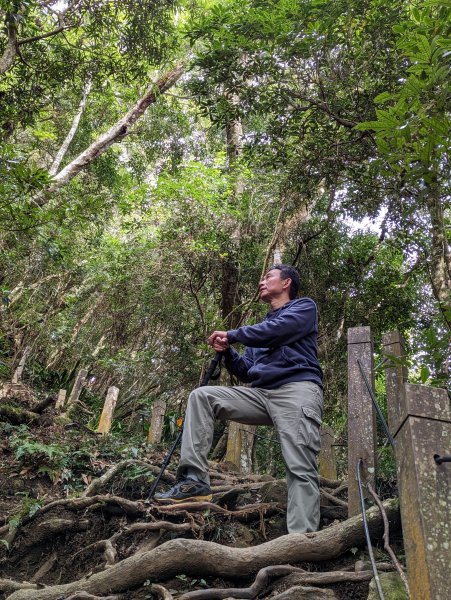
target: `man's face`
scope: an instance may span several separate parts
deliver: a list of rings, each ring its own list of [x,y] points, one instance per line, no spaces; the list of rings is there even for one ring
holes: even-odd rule
[[[286,293],[289,293],[291,282],[291,278],[281,279],[281,271],[278,269],[272,269],[265,274],[259,285],[259,297],[263,302],[270,303],[272,299],[279,297]]]

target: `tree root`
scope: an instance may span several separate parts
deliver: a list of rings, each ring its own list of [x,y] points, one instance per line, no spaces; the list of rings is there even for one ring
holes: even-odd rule
[[[197,525],[189,523],[172,523],[168,521],[155,521],[148,523],[134,523],[120,534],[123,535],[134,532],[146,530],[151,531],[157,531],[161,530],[175,532],[180,532],[197,531],[201,528]]]
[[[300,572],[303,570],[289,565],[277,565],[263,568],[259,571],[253,584],[247,588],[238,588],[220,589],[216,588],[200,590],[186,593],[181,596],[178,600],[220,600],[228,597],[235,598],[239,598],[244,600],[249,599],[253,599],[266,588],[271,577],[278,577],[290,574],[294,572]]]
[[[150,587],[151,592],[157,595],[159,599],[160,600],[173,600],[173,596],[172,595],[164,586],[156,584],[152,584]]]
[[[161,514],[186,515],[193,513],[197,513],[208,510],[216,514],[229,517],[231,516],[240,521],[246,521],[254,517],[270,516],[285,509],[285,506],[278,503],[260,503],[244,506],[236,510],[229,510],[210,502],[187,502],[185,503],[175,504],[164,506],[159,506],[157,511]]]
[[[253,585],[247,588],[234,588],[222,589],[216,588],[192,591],[182,595],[178,600],[222,600],[225,598],[239,598],[243,600],[254,599],[266,588],[271,577],[279,577],[287,575],[291,575],[290,580],[290,584],[295,585],[325,585],[334,583],[349,582],[356,582],[369,581],[373,576],[373,571],[366,571],[357,573],[341,571],[323,572],[310,572],[288,565],[278,565],[264,568],[259,571]]]
[[[18,590],[9,595],[8,600],[53,600],[81,591],[96,594],[104,594],[132,589],[148,579],[152,581],[169,578],[182,572],[189,575],[216,576],[234,579],[259,570],[264,567],[281,563],[295,563],[303,561],[323,561],[333,559],[353,547],[364,543],[362,517],[358,515],[336,525],[315,533],[299,534],[289,534],[252,548],[232,548],[209,542],[197,540],[177,539],[171,540],[150,551],[132,555],[102,572],[93,574],[90,578],[36,590]],[[370,533],[374,538],[379,536],[383,529],[383,520],[379,508],[373,507],[366,512]],[[391,499],[383,503],[388,519],[399,527],[399,503],[397,499]]]
[[[52,569],[54,565],[57,560],[57,555],[54,551],[52,553],[34,574],[31,579],[31,583],[37,583],[43,577]]]
[[[104,596],[96,596],[83,591],[77,592],[69,596],[64,598],[64,600],[119,600],[120,597],[116,595]]]
[[[13,592],[17,590],[34,590],[38,589],[38,585],[30,582],[17,582],[13,580],[7,579],[0,579],[0,592],[9,593]]]
[[[382,514],[384,525],[384,532],[383,536],[384,544],[384,548],[389,555],[405,587],[408,597],[411,597],[408,581],[406,576],[401,565],[393,551],[390,545],[389,540],[389,524],[385,510],[383,505],[379,497],[369,482],[367,485],[368,490],[373,497]]]
[[[329,493],[325,490],[321,488],[320,493],[323,497],[324,498],[332,503],[332,504],[344,507],[347,509],[348,507],[348,502],[345,501],[339,498],[334,495]]]
[[[53,501],[41,507],[33,516],[24,518],[19,527],[12,530],[9,524],[0,528],[0,536],[7,540],[11,546],[13,540],[16,536],[19,529],[28,524],[40,516],[48,512],[57,507],[62,507],[71,511],[94,510],[107,507],[108,508],[116,507],[130,517],[135,518],[139,517],[146,513],[146,508],[141,502],[134,502],[118,496],[104,495],[97,495],[86,498],[70,499],[62,499]],[[60,519],[56,518],[45,523],[52,529],[52,521],[54,524],[54,534],[59,533],[70,522],[68,521],[64,526],[57,523]],[[43,528],[45,532],[44,524],[38,526]]]
[[[81,497],[90,497],[96,495],[101,490],[120,473],[130,466],[139,466],[144,467],[147,471],[157,475],[161,469],[144,461],[133,459],[126,459],[116,464],[105,472],[100,478],[96,479],[87,487]],[[170,483],[174,483],[176,479],[174,475],[166,471],[161,479]]]

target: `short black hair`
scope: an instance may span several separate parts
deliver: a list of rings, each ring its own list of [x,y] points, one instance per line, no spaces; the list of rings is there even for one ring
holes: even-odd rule
[[[293,266],[286,264],[276,264],[271,267],[270,270],[276,269],[281,271],[280,278],[284,280],[290,277],[291,283],[289,293],[290,299],[294,299],[297,295],[299,291],[300,285],[300,277],[298,272]]]

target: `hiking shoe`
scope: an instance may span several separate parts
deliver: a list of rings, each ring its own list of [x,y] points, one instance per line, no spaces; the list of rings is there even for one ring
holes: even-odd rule
[[[168,492],[159,493],[154,496],[155,500],[160,501],[182,502],[187,501],[212,501],[212,495],[210,486],[202,482],[189,478],[178,481]]]

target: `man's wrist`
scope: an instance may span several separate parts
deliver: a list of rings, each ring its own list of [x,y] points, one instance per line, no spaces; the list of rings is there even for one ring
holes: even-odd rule
[[[238,330],[230,330],[228,331],[227,332],[227,339],[230,344],[232,344],[236,342],[236,337],[235,337]]]

